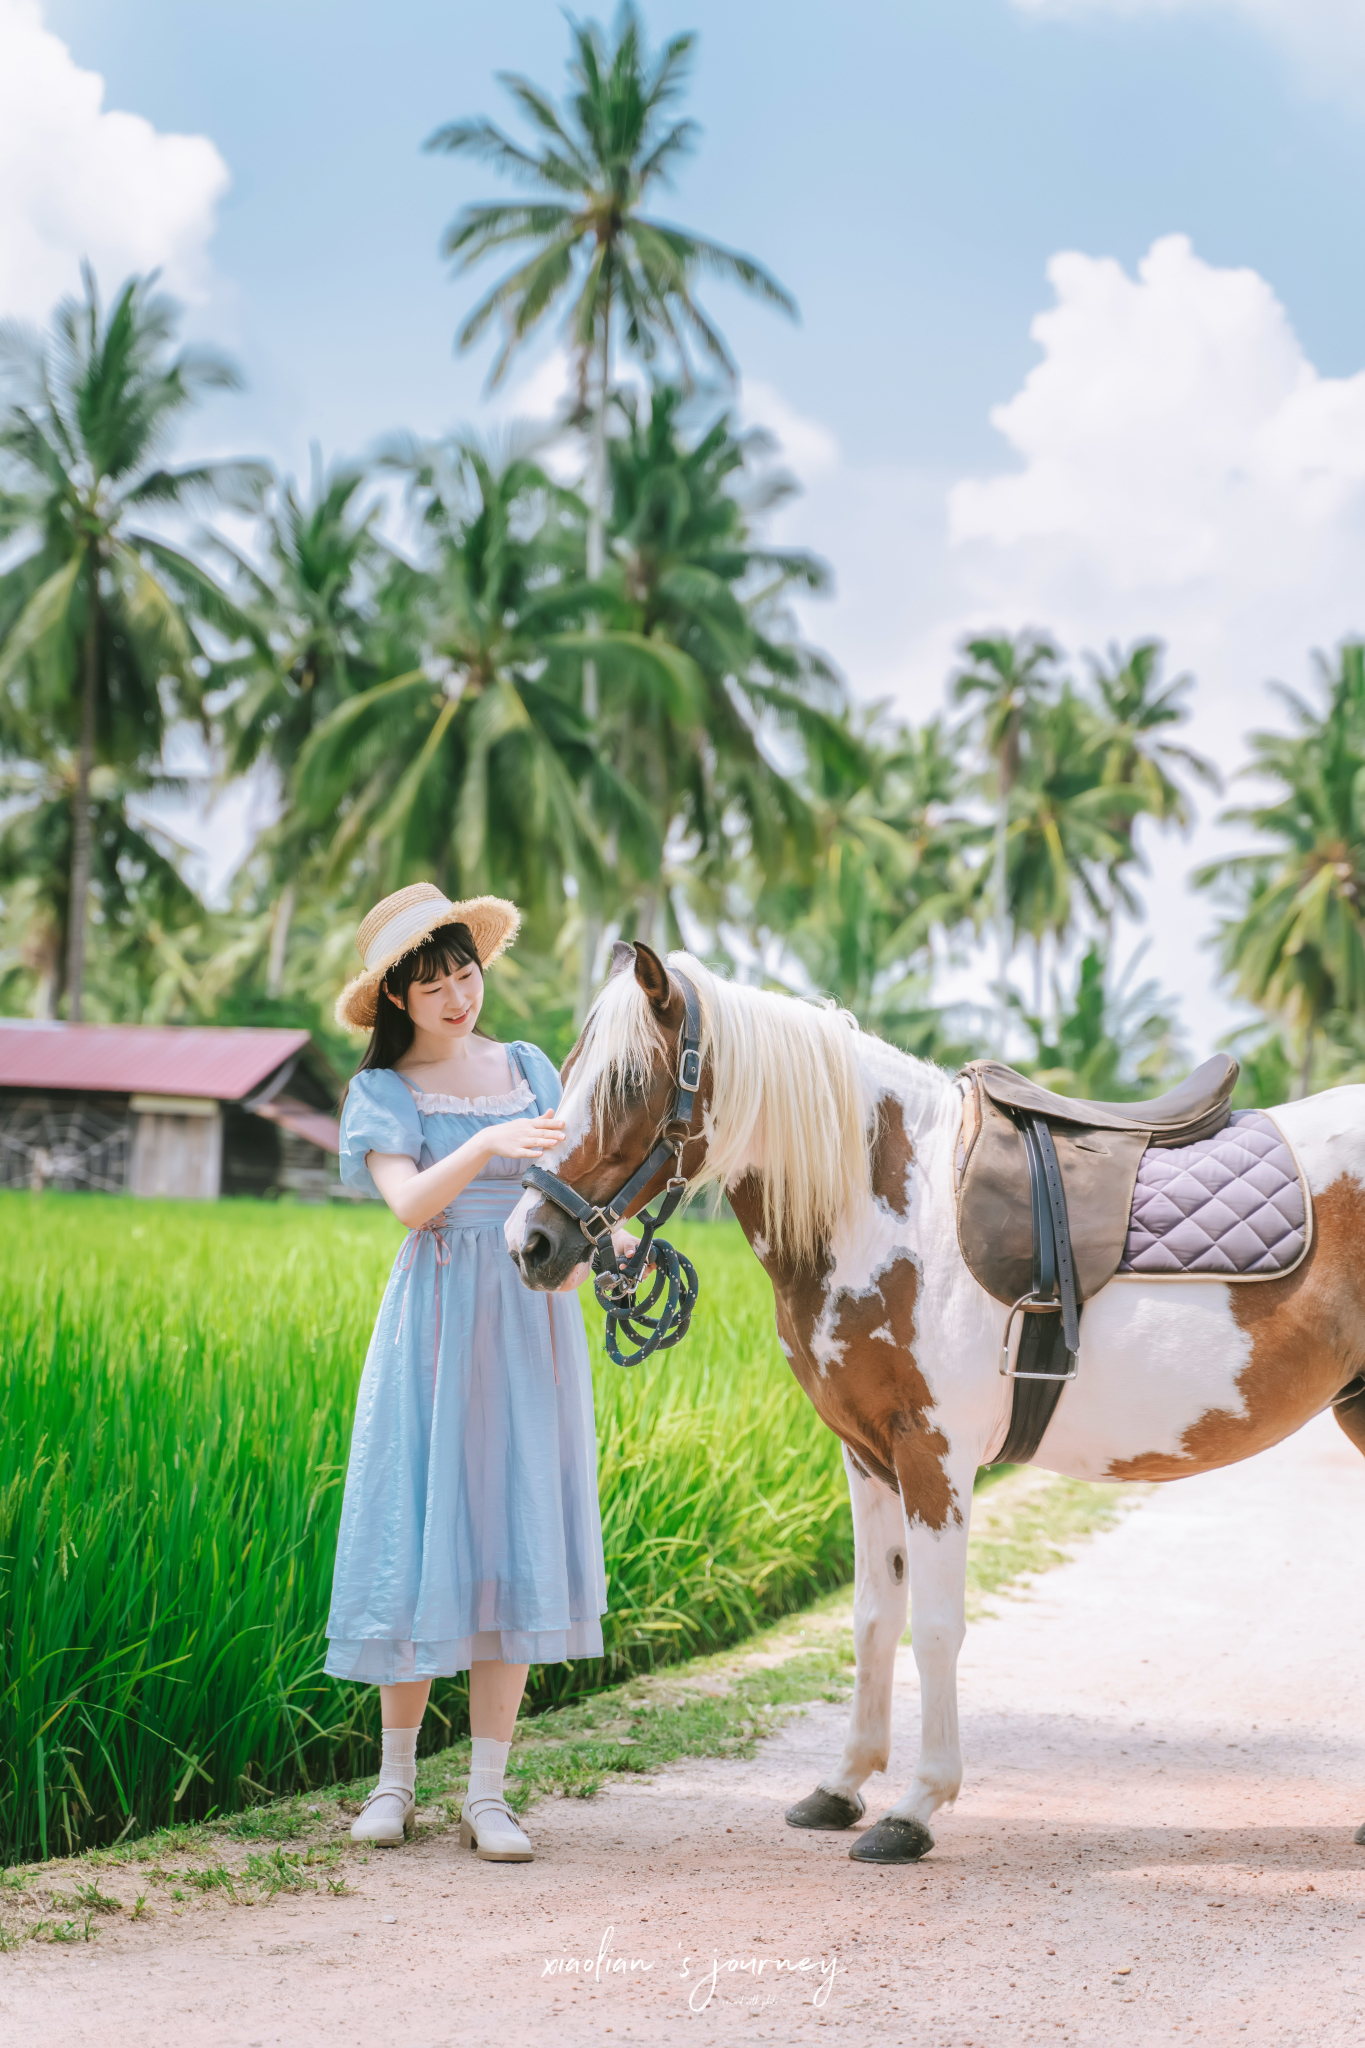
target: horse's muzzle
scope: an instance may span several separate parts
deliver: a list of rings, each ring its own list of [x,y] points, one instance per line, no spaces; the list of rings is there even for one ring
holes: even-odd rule
[[[508,1232],[509,1252],[518,1266],[524,1285],[539,1291],[551,1291],[560,1287],[570,1274],[588,1256],[588,1248],[576,1224],[544,1199],[534,1199],[526,1213],[520,1216],[520,1237],[516,1242]]]

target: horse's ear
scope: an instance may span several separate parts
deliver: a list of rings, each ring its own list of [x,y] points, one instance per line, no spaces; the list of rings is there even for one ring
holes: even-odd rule
[[[668,1008],[672,991],[668,971],[662,960],[648,945],[638,941],[634,949],[634,969],[636,980],[649,999],[655,1010],[662,1012]]]
[[[633,966],[635,958],[635,946],[618,938],[613,944],[611,961],[608,973],[609,979]]]

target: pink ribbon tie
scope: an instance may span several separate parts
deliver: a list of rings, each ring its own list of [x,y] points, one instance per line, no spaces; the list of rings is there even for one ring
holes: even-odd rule
[[[399,1256],[398,1270],[405,1272],[405,1281],[398,1325],[395,1336],[395,1347],[399,1346],[416,1255],[422,1238],[429,1238],[435,1246],[434,1290],[435,1331],[433,1365],[433,1393],[438,1373],[441,1311],[441,1269],[450,1263],[450,1249],[444,1234],[445,1220],[443,1215],[410,1229]]]

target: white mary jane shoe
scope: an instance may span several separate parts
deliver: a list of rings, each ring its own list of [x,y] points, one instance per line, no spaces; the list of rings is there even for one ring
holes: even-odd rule
[[[415,1802],[411,1793],[395,1788],[377,1788],[368,1797],[351,1826],[350,1837],[355,1842],[395,1846],[412,1834],[415,1824]]]
[[[533,1860],[534,1850],[503,1798],[482,1796],[466,1802],[462,1809],[459,1827],[460,1847],[472,1848],[478,1856],[486,1860],[513,1861]]]

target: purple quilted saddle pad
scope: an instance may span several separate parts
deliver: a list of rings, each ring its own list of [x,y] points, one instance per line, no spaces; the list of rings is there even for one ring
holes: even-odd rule
[[[1293,1155],[1273,1122],[1259,1110],[1235,1111],[1227,1125],[1214,1136],[1177,1148],[1148,1148],[1141,1159],[1120,1273],[1148,1275],[1273,1276],[1292,1268],[1304,1254],[1308,1228],[1304,1191]]]

